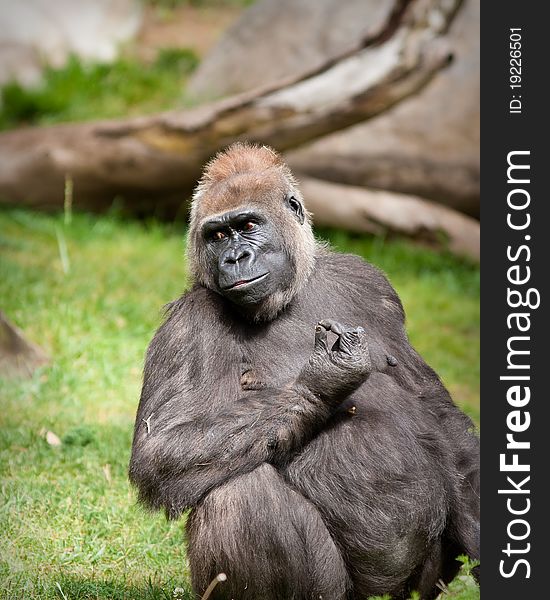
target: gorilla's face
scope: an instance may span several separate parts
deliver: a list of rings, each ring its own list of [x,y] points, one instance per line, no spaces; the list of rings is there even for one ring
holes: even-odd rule
[[[255,305],[271,295],[288,287],[295,276],[295,266],[285,247],[282,236],[267,216],[257,209],[244,208],[230,211],[208,219],[202,226],[202,238],[206,248],[210,272],[218,292],[234,303],[241,306]],[[287,207],[296,214],[296,209],[303,210],[293,202],[295,198],[288,198]]]

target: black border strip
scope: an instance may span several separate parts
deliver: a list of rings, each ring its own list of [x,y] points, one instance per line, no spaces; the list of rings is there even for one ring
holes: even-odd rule
[[[548,241],[550,232],[544,218],[549,200],[546,179],[550,172],[544,139],[550,131],[546,105],[550,104],[545,91],[547,87],[550,31],[542,15],[545,2],[488,2],[481,4],[481,195],[482,251],[481,324],[482,348],[481,369],[482,527],[481,541],[482,597],[499,600],[548,597],[548,516],[550,508],[550,423],[548,419],[549,393],[543,388],[549,367],[550,351],[544,315],[549,302],[550,252]],[[511,88],[510,76],[517,74],[517,62],[512,62],[510,43],[519,38],[510,29],[519,29],[521,48],[521,87]],[[530,471],[501,471],[500,454],[505,454],[504,463],[513,464],[516,453],[518,464],[528,466]],[[513,441],[529,442],[530,448],[507,448],[507,436],[514,433]],[[540,292],[540,307],[511,307],[520,299],[534,306]],[[508,173],[508,161],[529,165],[529,169],[513,169]],[[529,376],[524,380],[501,379],[501,377]],[[510,208],[509,204],[529,204],[523,208]],[[510,349],[530,352],[526,354],[510,354]],[[522,281],[529,272],[529,281],[520,284],[509,281]],[[529,317],[509,317],[521,312]],[[519,385],[518,395],[509,389]],[[531,399],[525,401],[528,386]]]

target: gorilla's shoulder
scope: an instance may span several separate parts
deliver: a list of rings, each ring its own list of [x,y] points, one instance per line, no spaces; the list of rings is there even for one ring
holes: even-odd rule
[[[317,258],[317,268],[319,276],[328,277],[330,281],[335,281],[355,289],[371,298],[380,297],[397,304],[401,308],[401,303],[397,294],[383,271],[357,255],[327,251]]]
[[[167,361],[170,356],[179,356],[189,347],[197,348],[202,345],[205,339],[209,337],[210,331],[209,326],[212,322],[214,311],[213,307],[216,303],[217,295],[202,286],[197,285],[183,293],[180,297],[164,306],[164,320],[155,333],[149,345],[148,358],[161,357],[163,361]]]
[[[178,298],[164,306],[165,322],[176,322],[200,323],[203,319],[208,317],[212,318],[212,315],[220,310],[221,301],[219,295],[199,284],[195,284]]]

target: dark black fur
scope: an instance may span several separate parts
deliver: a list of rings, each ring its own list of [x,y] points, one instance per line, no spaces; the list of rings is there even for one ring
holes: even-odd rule
[[[375,594],[389,593],[396,598],[404,598],[416,588],[426,600],[437,596],[437,580],[450,581],[458,570],[457,555],[464,553],[475,559],[479,557],[479,495],[478,441],[470,420],[456,408],[436,374],[411,347],[405,333],[403,308],[394,290],[379,271],[355,256],[323,253],[306,285],[277,319],[256,324],[243,319],[223,297],[199,284],[172,304],[167,317],[148,350],[129,473],[144,503],[175,518],[188,508],[188,549],[194,588],[200,595],[219,572],[226,572],[228,581],[217,586],[213,598],[258,600],[363,599]],[[364,383],[323,393],[321,378],[309,377],[316,323],[325,317],[346,325],[363,327],[371,356]]]

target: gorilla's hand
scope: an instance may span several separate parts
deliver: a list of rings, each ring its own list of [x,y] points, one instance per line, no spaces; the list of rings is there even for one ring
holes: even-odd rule
[[[313,352],[298,378],[298,383],[305,386],[316,395],[330,401],[340,402],[350,393],[359,387],[365,380],[373,369],[370,350],[367,341],[365,331],[362,327],[348,327],[331,320],[322,320],[315,327],[315,344]],[[336,335],[336,341],[329,348],[328,335],[329,331]]]

